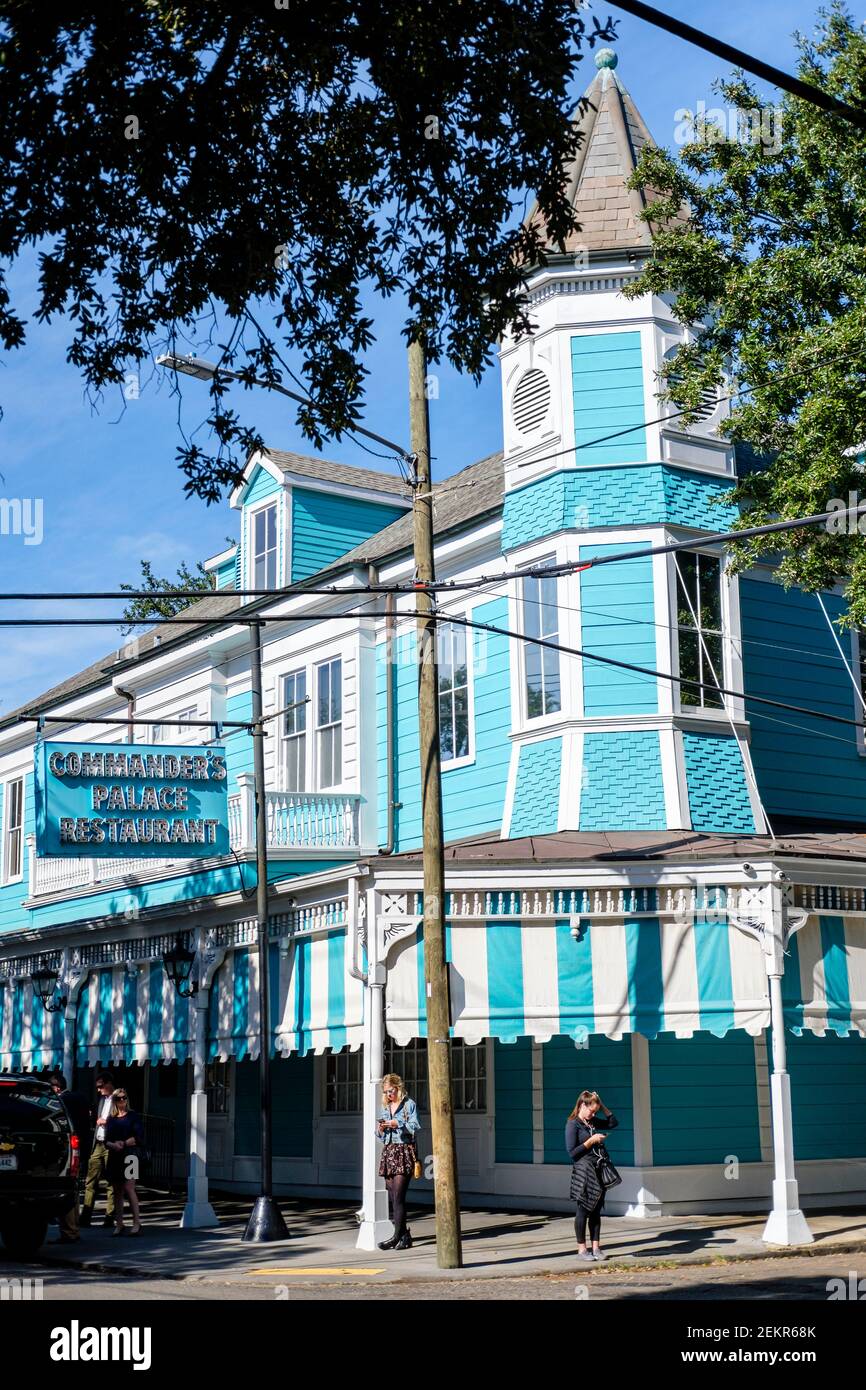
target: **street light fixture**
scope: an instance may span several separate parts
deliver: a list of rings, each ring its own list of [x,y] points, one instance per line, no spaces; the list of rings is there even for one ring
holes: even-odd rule
[[[191,980],[191,972],[195,957],[195,952],[185,945],[180,935],[177,935],[174,946],[165,952],[163,959],[163,964],[167,975],[181,998],[190,998],[196,991],[196,987]]]
[[[66,1006],[68,998],[64,995],[54,998],[59,979],[59,973],[40,959],[37,969],[31,974],[31,980],[35,996],[39,997],[46,1012],[51,1013],[58,1012]]]

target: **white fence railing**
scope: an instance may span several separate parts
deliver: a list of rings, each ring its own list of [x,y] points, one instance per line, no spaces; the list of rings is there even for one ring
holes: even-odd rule
[[[266,798],[267,842],[269,850],[358,849],[360,844],[359,825],[360,796],[351,794],[268,792]],[[27,836],[30,899],[138,877],[143,874],[189,864],[189,860],[144,857],[128,858],[36,858],[35,836]],[[228,823],[230,844],[233,850],[252,850],[255,845],[255,801],[252,775],[243,774],[238,778],[239,790],[228,797]]]

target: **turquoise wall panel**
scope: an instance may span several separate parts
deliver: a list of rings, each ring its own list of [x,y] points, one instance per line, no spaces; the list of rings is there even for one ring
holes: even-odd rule
[[[565,469],[504,495],[502,547],[506,551],[564,529],[592,529],[611,526],[674,523],[711,531],[727,529],[738,516],[738,507],[720,500],[731,488],[733,481],[658,463],[630,466],[587,467],[579,465],[575,468]]]
[[[742,1162],[758,1162],[761,1158],[754,1039],[742,1030],[733,1030],[721,1038],[700,1034],[691,1038],[660,1037],[648,1043],[652,1105],[653,1158],[656,1165],[715,1164],[721,1172],[728,1156],[735,1156]]]
[[[580,573],[581,637],[580,646],[584,651],[655,670],[657,658],[652,559],[642,558],[584,571]],[[657,683],[654,678],[585,659],[582,663],[584,710],[586,716],[632,713],[656,712],[658,708]],[[635,547],[624,544],[608,546],[581,546],[580,561],[610,554],[622,553]]]
[[[497,1162],[516,1163],[531,1163],[533,1159],[532,1080],[532,1040],[523,1036],[510,1045],[494,1041],[495,1143],[495,1157]]]
[[[509,638],[478,631],[472,635],[475,757],[472,763],[456,767],[443,766],[442,781],[444,828],[447,841],[501,828],[510,756]],[[416,644],[414,632],[403,630],[395,641],[395,712],[393,733],[395,750],[395,800],[403,804],[396,814],[397,850],[416,848],[421,842],[421,808]],[[385,842],[387,818],[386,667],[384,643],[377,649],[377,734],[378,816],[380,844]],[[500,626],[507,625],[507,604],[505,598],[473,608],[473,619]]]
[[[272,1105],[273,1151],[278,1157],[311,1158],[313,1136],[314,1058],[311,1054],[305,1057],[276,1058],[271,1061],[270,1070]],[[236,1155],[257,1156],[261,1154],[259,1062],[238,1062],[235,1067],[235,1107],[234,1146]]]
[[[746,576],[740,578],[740,599],[744,662],[744,685],[748,694],[784,701],[851,719],[862,719],[862,709],[816,597],[766,581]],[[760,794],[770,816],[777,813],[826,821],[866,822],[866,758],[858,752],[855,729],[794,713],[769,709],[747,701],[747,714],[751,727],[751,754]],[[836,619],[844,610],[844,600],[828,593],[823,598],[831,618]],[[841,634],[842,649],[850,650],[848,634]]]
[[[795,1160],[866,1157],[866,1039],[857,1034],[841,1037],[834,1034],[818,1037],[808,1032],[796,1037],[786,1032],[787,1061],[791,1082]],[[768,1065],[772,1065],[768,1036]]]
[[[612,1133],[607,1146],[615,1166],[631,1166],[634,1160],[634,1142],[631,1053],[629,1039],[612,1040],[602,1035],[592,1035],[586,1048],[576,1048],[571,1038],[555,1037],[543,1045],[544,1125],[544,1163],[569,1165],[569,1160],[565,1145],[565,1125],[579,1094],[584,1089],[595,1090],[620,1123]],[[566,1167],[561,1196],[568,1198],[569,1179]]]
[[[530,743],[522,744],[520,748],[513,810],[508,838],[553,833],[558,827],[558,820],[562,758],[562,737],[557,737]]]
[[[645,418],[640,331],[627,331],[576,336],[571,339],[572,376],[576,444],[580,452],[577,458],[587,463],[612,464],[646,459],[646,437],[644,428],[635,429]],[[620,437],[599,443],[594,441],[623,430],[632,431]]]
[[[173,1122],[173,1152],[178,1153],[188,1152],[186,1140],[189,1109],[189,1089],[191,1069],[190,1065],[172,1062],[148,1068],[149,1086],[146,1109],[148,1113],[158,1115]]]
[[[292,515],[291,580],[296,582],[318,571],[404,514],[405,509],[372,501],[294,487],[291,496]]]
[[[236,581],[238,564],[238,556],[237,554],[214,570],[215,588],[220,589],[237,587]]]
[[[658,830],[666,828],[666,818],[659,737],[657,730],[623,732],[587,733],[584,738],[584,758],[580,803],[579,830]]]
[[[246,729],[229,728],[224,731],[228,788],[229,796],[237,791],[237,778],[239,773],[252,773],[254,761],[253,743],[251,735]],[[240,721],[252,719],[252,696],[250,692],[245,692],[229,698],[226,702],[226,721]]]
[[[683,737],[684,756],[692,827],[696,831],[710,833],[754,833],[755,827],[742,755],[736,739],[731,735],[684,732]]]

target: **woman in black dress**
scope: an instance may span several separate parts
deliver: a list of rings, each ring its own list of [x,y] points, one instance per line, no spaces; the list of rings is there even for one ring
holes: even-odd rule
[[[128,1093],[122,1090],[114,1090],[112,1107],[105,1129],[105,1142],[108,1153],[106,1175],[114,1190],[115,1204],[115,1237],[126,1234],[123,1218],[124,1194],[128,1199],[133,1218],[130,1234],[137,1237],[141,1232],[140,1211],[136,1185],[141,1155],[144,1150],[144,1133],[140,1117],[129,1109]]]
[[[571,1186],[571,1198],[576,1201],[575,1232],[578,1245],[578,1258],[588,1262],[603,1261],[606,1257],[600,1248],[600,1228],[605,1192],[597,1176],[596,1161],[599,1147],[604,1143],[604,1133],[597,1132],[617,1128],[618,1120],[601,1101],[596,1092],[582,1091],[566,1124],[566,1147],[573,1163]],[[592,1252],[587,1250],[586,1237],[588,1223]]]

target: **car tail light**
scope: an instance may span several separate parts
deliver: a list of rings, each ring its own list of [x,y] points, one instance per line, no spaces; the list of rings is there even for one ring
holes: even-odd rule
[[[79,1178],[80,1164],[80,1143],[78,1135],[73,1133],[70,1138],[71,1153],[70,1174],[75,1179]]]

